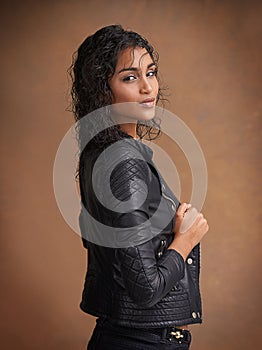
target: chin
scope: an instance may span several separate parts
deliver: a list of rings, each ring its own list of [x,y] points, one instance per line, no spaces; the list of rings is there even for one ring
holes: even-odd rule
[[[154,118],[155,114],[155,104],[154,106],[146,107],[140,104],[136,103],[118,103],[120,104],[115,104],[111,106],[111,112],[114,117],[117,117],[118,120],[121,120],[121,123],[127,122],[134,122],[138,120],[141,121],[148,121]]]
[[[139,118],[137,119],[142,120],[150,120],[154,118],[155,114],[155,107],[150,107],[152,108],[143,108],[139,114]]]

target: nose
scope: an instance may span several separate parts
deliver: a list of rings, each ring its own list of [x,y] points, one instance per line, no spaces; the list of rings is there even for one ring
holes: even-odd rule
[[[148,94],[152,92],[153,88],[151,85],[150,81],[145,77],[144,76],[141,80],[140,89],[140,93],[143,94]]]

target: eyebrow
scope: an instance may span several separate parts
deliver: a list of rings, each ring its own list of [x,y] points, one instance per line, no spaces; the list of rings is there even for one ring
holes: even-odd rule
[[[120,72],[129,71],[138,71],[138,68],[134,67],[130,67],[128,68],[124,68],[118,71],[118,74],[122,73]],[[153,62],[151,63],[147,66],[147,69],[152,68],[150,67],[155,66],[157,65]]]

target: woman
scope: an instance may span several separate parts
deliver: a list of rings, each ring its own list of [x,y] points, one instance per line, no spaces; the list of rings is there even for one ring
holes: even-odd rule
[[[82,299],[80,306],[83,311],[97,317],[95,329],[86,349],[122,349],[189,349],[192,337],[187,325],[202,322],[201,298],[199,288],[199,242],[208,230],[208,223],[201,213],[197,213],[193,224],[181,234],[181,225],[185,214],[193,209],[190,204],[180,203],[168,186],[152,159],[153,153],[152,149],[141,141],[146,137],[151,140],[161,135],[159,120],[155,114],[157,102],[162,99],[162,92],[159,86],[158,73],[158,55],[148,41],[135,32],[124,30],[119,24],[102,28],[88,38],[81,44],[71,67],[71,73],[73,80],[72,97],[81,153],[78,172],[79,176],[82,207],[80,222],[83,243],[88,255],[88,265]]]

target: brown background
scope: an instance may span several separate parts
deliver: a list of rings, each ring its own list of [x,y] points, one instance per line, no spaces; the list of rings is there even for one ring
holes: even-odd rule
[[[162,78],[170,93],[168,109],[184,120],[197,137],[207,161],[209,181],[207,197],[203,210],[211,228],[202,245],[202,266],[201,283],[203,299],[204,324],[191,327],[194,338],[191,350],[223,349],[228,350],[258,349],[256,339],[261,329],[261,285],[260,246],[261,196],[259,179],[261,126],[261,65],[261,9],[260,1],[181,0],[177,1],[144,0],[136,1],[11,1],[1,5],[2,45],[1,63],[2,119],[2,160],[1,183],[2,187],[1,286],[1,349],[13,349],[84,350],[94,324],[94,318],[82,312],[79,307],[86,266],[86,254],[79,237],[65,223],[56,204],[52,185],[53,163],[59,143],[73,121],[72,116],[67,112],[69,83],[65,72],[71,61],[71,56],[85,37],[104,25],[119,23],[136,31],[148,38],[159,51]],[[184,189],[190,185],[181,157],[177,156],[177,166],[181,168]],[[184,190],[183,200],[188,200],[188,191]],[[176,161],[176,152],[172,151],[172,158]]]

